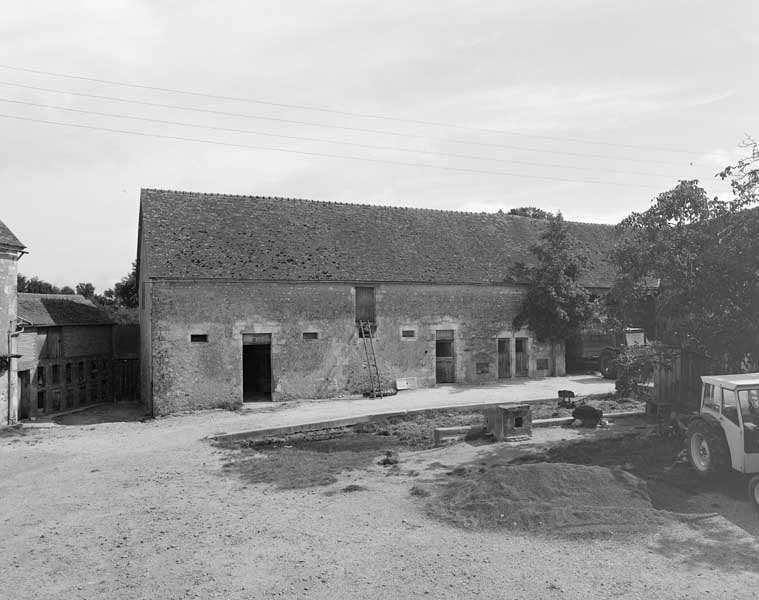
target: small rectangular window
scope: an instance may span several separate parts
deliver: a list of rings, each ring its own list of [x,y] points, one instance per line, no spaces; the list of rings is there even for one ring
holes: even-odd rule
[[[303,335],[303,340],[306,341],[313,340],[317,340],[319,336],[318,332],[304,332]]]
[[[716,395],[715,393],[715,385],[707,383],[704,386],[704,393],[703,404],[704,408],[708,408],[718,412],[720,411],[721,399],[718,388]]]
[[[545,371],[549,370],[549,360],[546,358],[538,358],[536,361],[536,369],[540,371]]]
[[[206,334],[191,334],[190,337],[190,341],[193,343],[204,343],[208,342],[208,335]]]
[[[490,364],[487,362],[479,362],[477,363],[476,364],[476,373],[479,374],[488,374],[489,372],[489,368]]]
[[[722,414],[739,426],[738,408],[737,399],[734,390],[722,389]]]
[[[45,367],[40,365],[37,369],[36,373],[37,385],[39,387],[45,387]]]
[[[68,384],[72,383],[72,364],[68,362],[65,366],[65,382]]]
[[[59,365],[56,364],[52,366],[51,383],[54,385],[59,383],[60,381],[60,370]]]
[[[401,337],[404,338],[415,338],[416,336],[416,331],[412,329],[403,329],[401,333]]]

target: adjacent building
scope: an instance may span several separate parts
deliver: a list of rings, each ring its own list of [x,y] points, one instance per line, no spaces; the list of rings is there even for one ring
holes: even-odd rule
[[[61,412],[113,399],[111,387],[114,338],[113,331],[114,325],[109,316],[83,296],[75,295],[18,293],[18,317],[19,326],[16,351],[19,356],[17,360],[19,397],[18,419],[34,418],[48,414]]]
[[[18,401],[17,370],[17,357],[15,333],[17,324],[17,262],[23,256],[25,247],[4,223],[0,220],[0,426],[11,425],[17,421]]]
[[[142,191],[138,239],[141,339],[142,397],[154,415],[212,407],[238,408],[246,401],[330,397],[367,391],[370,379],[364,344],[370,330],[379,374],[385,387],[399,380],[422,387],[446,383],[482,384],[510,378],[564,375],[565,369],[564,344],[540,344],[529,330],[514,330],[512,323],[524,295],[525,286],[510,275],[515,263],[531,263],[530,247],[537,242],[545,224],[537,219],[505,215],[319,202],[294,199],[205,194],[146,189]],[[594,253],[584,285],[604,289],[613,278],[613,269],[598,249],[612,245],[613,227],[570,222],[574,236]]]

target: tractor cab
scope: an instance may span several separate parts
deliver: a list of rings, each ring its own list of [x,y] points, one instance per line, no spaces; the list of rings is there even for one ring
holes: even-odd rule
[[[645,331],[640,328],[626,328],[624,331],[624,339],[626,347],[640,346],[644,346],[647,344],[646,340]]]
[[[710,416],[718,422],[724,432],[725,438],[730,451],[731,465],[735,470],[745,473],[759,473],[759,374],[738,374],[736,375],[702,376],[701,414]]]
[[[749,480],[749,496],[759,508],[759,463],[759,373],[702,376],[702,390],[699,414],[695,415],[688,424],[687,441],[689,458],[698,473],[703,476],[715,475],[730,468],[747,475],[756,475]]]

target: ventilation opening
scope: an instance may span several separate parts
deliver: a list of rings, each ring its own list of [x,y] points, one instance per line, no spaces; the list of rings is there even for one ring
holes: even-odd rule
[[[207,343],[208,341],[208,335],[206,334],[192,334],[191,333],[190,338],[191,343]]]
[[[319,336],[318,332],[304,332],[303,335],[303,340],[306,341],[312,340],[316,340],[320,337]]]

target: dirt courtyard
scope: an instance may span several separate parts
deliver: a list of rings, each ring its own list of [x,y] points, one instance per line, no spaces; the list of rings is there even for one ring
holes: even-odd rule
[[[4,509],[0,525],[3,589],[15,599],[330,598],[755,598],[759,579],[758,517],[733,486],[700,488],[667,456],[665,468],[674,469],[675,491],[663,490],[650,466],[650,455],[623,466],[646,480],[654,507],[635,504],[655,517],[640,528],[597,537],[562,535],[553,531],[466,527],[436,515],[426,489],[455,478],[459,489],[518,457],[517,469],[568,461],[597,470],[613,466],[637,437],[609,438],[589,445],[581,440],[558,454],[543,437],[516,449],[508,445],[462,443],[441,449],[400,451],[398,466],[381,466],[373,459],[320,484],[291,489],[273,482],[256,482],[233,466],[243,461],[267,460],[265,454],[220,448],[203,438],[229,427],[230,413],[213,411],[143,422],[129,419],[128,410],[107,422],[83,415],[50,427],[0,433],[0,495]],[[690,517],[678,518],[665,510],[690,512]],[[565,489],[551,492],[570,498]]]

